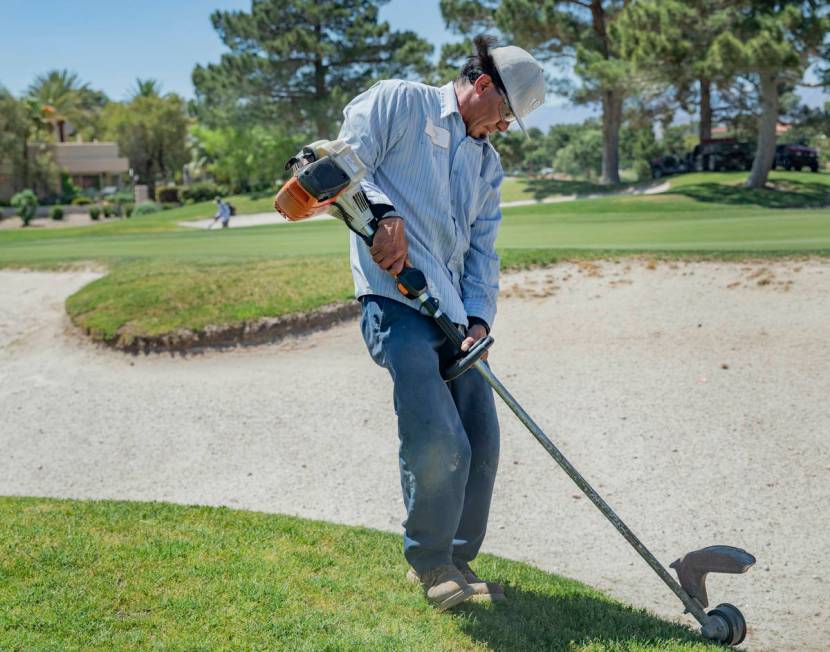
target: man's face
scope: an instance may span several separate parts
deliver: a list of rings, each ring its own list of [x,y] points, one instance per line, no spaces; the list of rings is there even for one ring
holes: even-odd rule
[[[474,85],[475,93],[471,104],[468,118],[465,122],[468,135],[477,138],[483,138],[496,131],[505,132],[508,128],[512,117],[505,99],[489,75],[483,74],[476,81]]]

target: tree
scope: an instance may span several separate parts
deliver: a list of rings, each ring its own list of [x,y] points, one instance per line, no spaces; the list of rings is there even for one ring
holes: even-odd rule
[[[759,188],[765,185],[774,156],[782,87],[800,82],[806,69],[821,47],[830,24],[824,4],[817,1],[742,0],[734,3],[735,18],[733,31],[721,33],[713,44],[713,59],[721,69],[735,73],[750,74],[757,83],[761,112],[758,122],[756,154],[746,187]]]
[[[139,96],[127,103],[110,103],[105,108],[102,119],[106,136],[118,142],[121,153],[129,158],[131,165],[141,181],[147,184],[152,195],[157,179],[173,179],[188,159],[188,154],[185,141],[188,123],[184,100],[176,94],[169,94],[163,97],[155,96]]]
[[[199,151],[205,158],[207,171],[219,182],[226,184],[237,192],[269,188],[273,189],[275,181],[286,173],[284,167],[286,160],[302,146],[301,138],[289,136],[284,129],[274,126],[253,125],[249,127],[229,126],[212,129],[201,125],[193,125],[190,132],[197,142]]]
[[[31,189],[25,189],[12,197],[10,202],[12,206],[16,208],[24,227],[28,226],[30,221],[34,218],[38,207],[38,202],[37,197]]]
[[[154,79],[150,78],[145,79],[137,78],[134,85],[129,91],[129,99],[134,99],[140,97],[161,97],[161,83]]]
[[[820,83],[824,86],[825,90],[830,90],[830,40],[827,40],[823,45],[820,57],[820,63],[817,71],[821,80]]]
[[[49,138],[53,128],[51,123],[39,104],[31,98],[16,100],[7,90],[0,88],[0,163],[6,163],[11,169],[12,184],[14,188],[30,187],[44,194],[54,193],[57,187],[59,173],[50,149],[42,141]]]
[[[27,156],[29,123],[28,108],[26,104],[16,99],[7,89],[0,87],[0,167],[7,166],[11,172],[12,186],[16,188],[22,186],[26,175],[24,169]]]
[[[490,137],[490,141],[498,152],[503,169],[509,174],[526,170],[525,159],[525,148],[526,140],[522,132],[514,130],[510,130],[504,133],[498,132],[493,133]]]
[[[69,122],[76,131],[89,138],[97,134],[97,122],[101,111],[108,99],[102,92],[91,89],[87,83],[82,83],[77,74],[64,69],[65,70],[52,70],[43,75],[37,76],[27,91],[26,97],[37,105],[47,121],[54,125],[57,132],[55,135],[60,142],[65,141],[67,136],[66,126]]]
[[[518,45],[527,49],[543,60],[573,60],[575,73],[581,77],[582,85],[575,90],[572,97],[578,103],[602,103],[602,164],[601,183],[619,183],[619,136],[624,98],[633,90],[629,64],[619,56],[619,50],[609,26],[617,17],[626,3],[621,0],[441,0],[442,15],[449,26],[461,34],[470,34],[476,31],[496,28]]]
[[[730,29],[733,16],[731,0],[643,0],[628,4],[614,25],[614,31],[619,41],[622,55],[631,60],[640,75],[673,87],[677,101],[688,113],[695,103],[699,108],[699,136],[701,141],[711,138],[713,109],[712,104],[713,85],[723,85],[729,81],[729,76],[716,66],[709,54],[718,34]]]
[[[456,79],[463,65],[466,60],[474,50],[473,44],[471,38],[464,38],[463,41],[456,43],[446,43],[442,45],[440,56],[438,63],[428,79],[426,81],[436,86],[440,86]]]
[[[830,102],[825,102],[823,108],[812,108],[805,106],[801,106],[790,112],[792,128],[787,134],[787,142],[798,143],[817,148],[819,153],[821,168],[824,169],[830,161]]]
[[[587,124],[569,139],[568,143],[558,150],[553,160],[553,168],[557,171],[575,177],[586,177],[590,180],[595,180],[601,173],[603,164],[601,143],[604,137],[603,131],[596,124],[592,127]]]
[[[627,167],[633,168],[639,180],[650,178],[651,174],[650,160],[661,154],[662,148],[655,136],[651,124],[632,124],[622,127],[620,134],[620,147],[621,159]]]
[[[388,0],[253,0],[250,13],[239,11],[215,11],[211,17],[212,24],[231,52],[222,55],[219,64],[197,65],[192,76],[202,116],[212,117],[214,124],[241,113],[250,122],[284,124],[310,132],[321,138],[335,136],[341,108],[350,97],[367,88],[373,80],[385,77],[404,77],[427,74],[430,69],[428,58],[432,51],[431,45],[410,31],[392,31],[387,23],[378,21],[378,8]]]

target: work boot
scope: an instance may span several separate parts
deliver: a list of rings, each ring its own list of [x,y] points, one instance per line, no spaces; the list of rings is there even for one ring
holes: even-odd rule
[[[473,596],[475,592],[455,566],[448,564],[438,566],[422,573],[418,573],[413,567],[407,572],[407,579],[413,582],[420,583],[425,593],[427,600],[436,607],[438,611],[444,611],[457,605]]]
[[[456,567],[475,592],[471,599],[473,601],[505,601],[504,587],[501,584],[493,582],[488,582],[479,578],[466,562],[458,560],[454,562]]]

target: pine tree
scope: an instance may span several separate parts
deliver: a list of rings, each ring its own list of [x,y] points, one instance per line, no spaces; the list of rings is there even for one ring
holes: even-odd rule
[[[352,97],[367,88],[373,81],[381,78],[423,76],[431,71],[428,58],[434,48],[410,31],[392,31],[387,22],[378,22],[378,9],[386,0],[253,0],[251,11],[215,11],[211,22],[230,52],[223,55],[219,64],[197,65],[192,74],[198,102],[203,108],[227,122],[228,116],[240,116],[261,123],[280,123],[321,138],[334,136],[342,107]]]
[[[819,52],[830,26],[826,3],[817,1],[742,0],[734,3],[736,15],[733,30],[720,34],[713,43],[712,60],[721,70],[737,73],[750,74],[757,80],[761,111],[758,123],[758,142],[752,169],[746,185],[751,188],[759,188],[765,185],[774,157],[777,125],[780,112],[780,96],[784,88],[800,81],[809,65]]]
[[[713,44],[718,34],[730,29],[733,16],[731,0],[645,0],[628,4],[613,28],[618,38],[622,55],[632,61],[639,74],[663,84],[672,86],[678,103],[688,112],[692,112],[692,103],[699,107],[699,136],[701,141],[710,139],[713,115],[712,98],[713,85],[723,88],[732,77],[716,66],[710,55]]]
[[[441,10],[447,24],[461,34],[496,28],[516,45],[528,50],[542,60],[573,60],[575,73],[582,79],[582,85],[573,92],[572,97],[578,103],[600,102],[602,108],[602,165],[601,182],[605,184],[619,183],[619,133],[622,121],[624,99],[632,90],[631,65],[619,56],[619,49],[609,28],[626,3],[619,0],[441,0]]]

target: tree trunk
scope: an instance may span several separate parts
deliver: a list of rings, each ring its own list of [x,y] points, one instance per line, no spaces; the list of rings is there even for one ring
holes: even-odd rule
[[[776,130],[779,114],[779,97],[777,80],[774,72],[760,72],[760,89],[762,110],[758,126],[758,143],[750,175],[746,183],[746,188],[761,188],[765,185],[774,157],[776,141]]]
[[[701,142],[705,140],[711,139],[712,121],[711,94],[711,80],[702,77],[699,79],[700,89],[700,114],[699,137]]]
[[[315,112],[314,119],[318,138],[328,138],[331,127],[326,118],[323,107],[328,97],[325,78],[326,72],[322,54],[318,51],[315,56],[314,61],[314,79],[315,91],[313,111]],[[316,40],[319,44],[322,36],[322,26],[319,24],[315,24],[315,30]]]
[[[622,119],[622,111],[623,97],[621,91],[607,91],[603,92],[602,111],[603,147],[601,184],[607,185],[620,183],[619,168],[619,135]]]
[[[22,158],[22,174],[23,190],[29,186],[30,178],[29,149],[28,138],[24,137],[23,139]]]

